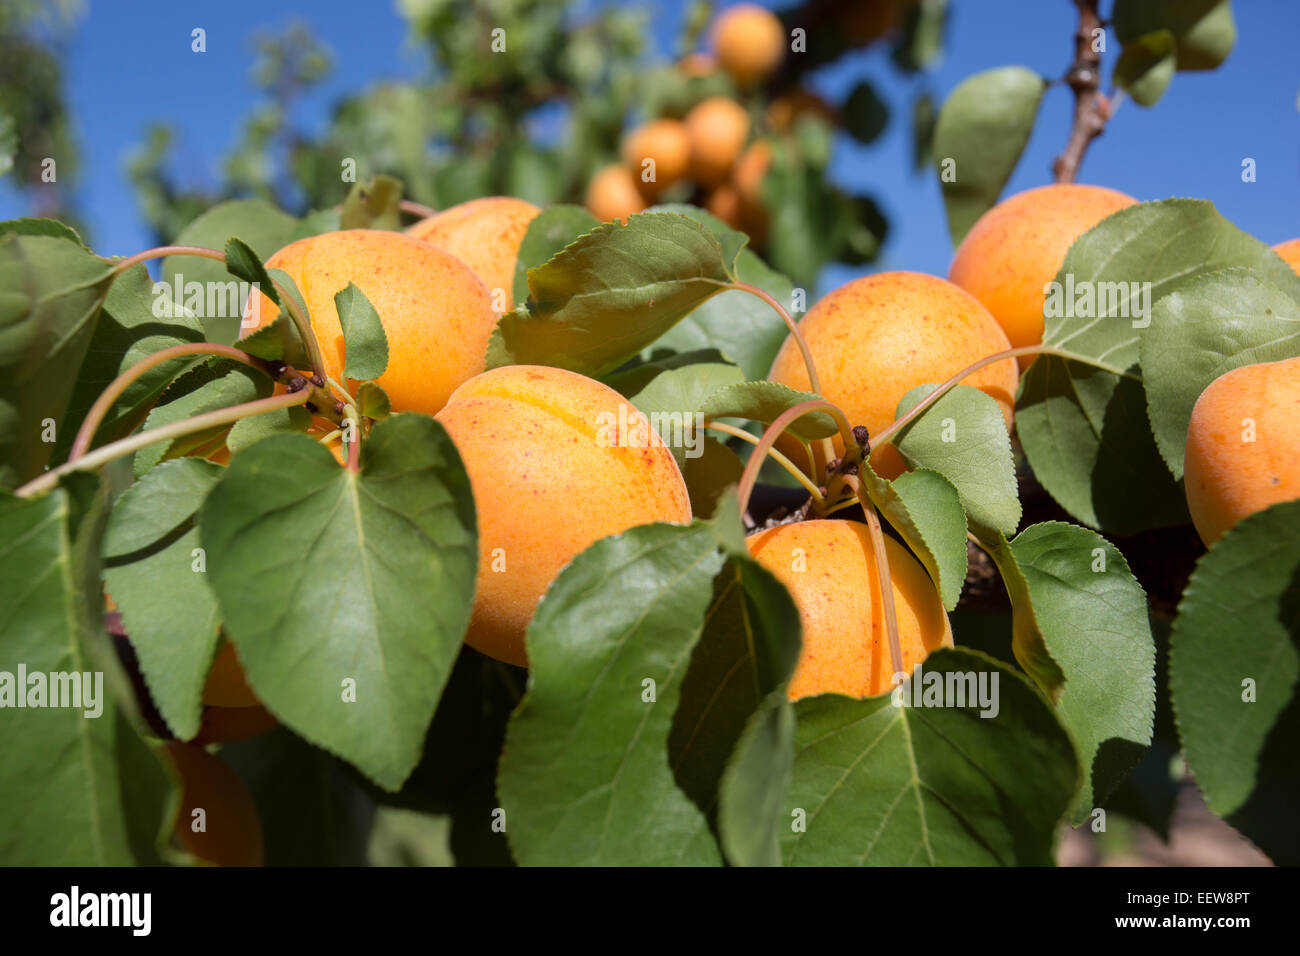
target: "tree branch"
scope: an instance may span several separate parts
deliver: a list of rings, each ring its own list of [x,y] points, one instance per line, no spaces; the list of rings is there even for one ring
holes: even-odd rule
[[[1094,48],[1094,32],[1102,27],[1096,0],[1075,0],[1079,15],[1075,39],[1075,56],[1063,80],[1074,91],[1075,103],[1073,124],[1065,150],[1057,156],[1053,164],[1053,174],[1057,183],[1071,183],[1075,181],[1085,152],[1093,140],[1102,133],[1110,114],[1100,91],[1100,54]]]

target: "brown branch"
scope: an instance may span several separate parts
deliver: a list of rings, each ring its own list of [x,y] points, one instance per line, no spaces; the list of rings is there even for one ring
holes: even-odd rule
[[[1099,92],[1101,55],[1093,49],[1094,31],[1101,28],[1101,20],[1097,8],[1097,0],[1075,0],[1079,15],[1075,39],[1075,56],[1064,78],[1067,85],[1073,90],[1075,99],[1074,117],[1070,135],[1065,150],[1054,159],[1053,172],[1056,183],[1071,183],[1075,181],[1085,152],[1093,140],[1102,133],[1109,117],[1104,99]]]

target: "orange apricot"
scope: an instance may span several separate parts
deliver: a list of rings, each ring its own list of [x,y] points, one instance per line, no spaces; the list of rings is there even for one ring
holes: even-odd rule
[[[448,252],[464,261],[480,279],[494,299],[504,305],[503,312],[513,308],[513,288],[518,252],[529,225],[542,209],[527,201],[510,197],[495,196],[473,200],[448,208],[409,227],[406,233]]]
[[[687,173],[690,156],[690,143],[685,126],[681,121],[672,119],[659,119],[640,126],[630,132],[624,140],[622,154],[624,161],[639,183],[642,192],[652,196],[676,183]]]
[[[834,108],[817,95],[801,88],[774,98],[765,111],[766,124],[775,132],[782,133],[791,131],[802,116],[815,116],[833,124],[838,122],[838,115]]]
[[[1024,191],[1000,202],[980,217],[965,236],[951,264],[948,278],[981,301],[1002,327],[1013,347],[1040,344],[1043,338],[1045,287],[1054,280],[1074,240],[1113,213],[1137,202],[1132,197],[1104,187],[1073,184],[1053,184]],[[1032,356],[1020,357],[1021,369],[1032,361]]]
[[[732,183],[723,183],[711,191],[706,198],[706,209],[733,229],[743,229],[742,221],[740,193]]]
[[[1298,273],[1300,273],[1300,238],[1297,238],[1277,244],[1271,248]]]
[[[204,688],[202,698],[204,704],[225,707],[255,707],[261,703],[247,683],[246,676],[233,644],[223,639],[214,657]]]
[[[717,18],[712,31],[712,45],[720,65],[741,86],[750,86],[766,78],[780,65],[786,50],[786,35],[780,21],[772,12],[755,4],[743,3],[724,9]]]
[[[688,112],[685,121],[691,149],[690,175],[698,184],[714,187],[725,180],[739,157],[749,135],[750,123],[748,114],[740,104],[728,97],[716,96],[701,101]]]
[[[750,554],[789,590],[800,615],[803,645],[787,692],[790,700],[826,693],[837,693],[860,698],[884,693],[893,686],[894,667],[880,596],[880,582],[868,527],[860,522],[830,519],[795,522],[759,532],[746,539]],[[885,543],[905,673],[910,673],[933,650],[952,643],[951,627],[938,593],[921,564],[901,545],[887,536]]]
[[[1205,545],[1210,547],[1241,519],[1271,505],[1300,498],[1300,357],[1280,361],[1248,365],[1226,372],[1206,387],[1195,403],[1189,422],[1185,451],[1185,491],[1194,526]]]
[[[182,787],[181,806],[175,827],[177,838],[187,851],[206,863],[222,866],[262,866],[264,856],[262,829],[257,809],[252,797],[241,779],[224,761],[198,746],[177,742],[169,742],[163,746],[180,776]]]
[[[690,522],[691,512],[686,486],[672,454],[652,429],[619,433],[620,408],[629,421],[638,414],[615,390],[582,375],[556,368],[520,365],[492,369],[460,386],[436,418],[448,429],[465,465],[474,494],[479,536],[479,564],[474,608],[466,640],[474,648],[507,663],[526,665],[524,634],[536,605],[561,568],[596,540],[648,522]]]
[[[941,383],[973,362],[1009,348],[1006,335],[979,301],[959,287],[934,276],[902,271],[881,273],[857,279],[824,296],[799,323],[818,372],[824,398],[842,408],[852,426],[864,425],[872,436],[894,421],[897,405],[907,392],[919,385]],[[998,402],[1010,429],[1018,374],[1015,362],[1007,358],[971,374],[961,383],[980,388]],[[794,337],[787,337],[772,366],[769,379],[802,391],[811,391],[811,383]],[[904,471],[904,461],[891,444],[873,448],[871,460],[876,472],[892,480]],[[784,436],[779,447],[804,467],[811,466],[801,448]],[[835,437],[836,453],[843,454],[842,441]]]
[[[707,77],[718,71],[718,63],[714,57],[706,53],[694,52],[683,57],[677,64],[677,69],[688,78]]]
[[[202,713],[200,727],[196,735],[190,742],[200,746],[216,743],[229,743],[245,740],[269,731],[278,726],[280,722],[263,706],[226,707],[216,706],[204,706]]]
[[[377,381],[391,399],[393,411],[436,412],[459,384],[483,370],[488,341],[497,321],[487,290],[468,265],[450,253],[400,232],[358,229],[326,233],[296,241],[272,255],[265,265],[283,270],[293,278],[304,299],[322,352],[326,373],[337,380],[342,374],[345,356],[344,339],[333,296],[355,282],[376,309],[388,338],[389,366]],[[258,323],[268,325],[279,310],[262,295]]]
[[[646,200],[640,190],[637,177],[623,165],[618,163],[605,166],[594,175],[588,185],[585,201],[588,209],[595,217],[603,222],[616,220],[625,221],[628,216],[644,211],[647,206]]]

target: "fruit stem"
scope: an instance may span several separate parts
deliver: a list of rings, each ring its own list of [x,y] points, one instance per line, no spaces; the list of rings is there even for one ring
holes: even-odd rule
[[[123,273],[136,265],[149,260],[167,257],[173,255],[188,255],[208,258],[225,263],[225,256],[223,252],[203,247],[191,246],[170,245],[151,248],[135,254],[113,264],[114,271],[119,275]]]
[[[774,297],[758,286],[738,281],[733,284],[734,288],[750,293],[765,302],[776,311],[786,325],[800,351],[809,379],[811,391],[820,397],[823,396],[820,380],[811,351],[797,324],[784,306]],[[829,462],[835,457],[833,444],[829,438],[820,441],[824,462]],[[825,482],[825,476],[817,465],[815,456],[810,453],[810,458],[819,484]]]
[[[808,491],[815,501],[821,502],[823,497],[819,488],[798,467],[779,451],[772,447],[767,450],[768,455],[788,472]],[[741,439],[753,445],[758,445],[760,439],[745,430],[721,422],[711,421],[705,423],[705,428],[715,430]]]
[[[873,502],[856,476],[844,476],[845,483],[853,489],[862,507],[872,540],[873,556],[876,564],[881,592],[881,606],[884,611],[886,629],[893,668],[891,686],[895,686],[905,678],[894,596],[884,536]]]
[[[422,219],[431,217],[437,214],[438,210],[411,200],[401,199],[398,204],[401,211]]]
[[[319,387],[324,387],[326,380],[323,357],[319,343],[311,326],[310,319],[299,309],[295,296],[290,294],[282,284],[272,278],[272,283],[279,293],[284,308],[295,325],[306,350],[313,371],[312,383]]]
[[[133,365],[111,382],[90,408],[77,433],[68,456],[69,463],[81,457],[89,450],[95,433],[113,404],[131,384],[146,372],[175,358],[191,355],[207,354],[224,357],[262,371],[274,378],[267,363],[233,347],[210,343],[187,343],[162,349]]]
[[[853,431],[842,411],[836,405],[819,398],[798,403],[780,414],[766,429],[747,462],[738,486],[738,501],[742,522],[746,514],[750,498],[764,459],[786,427],[804,415],[812,412],[821,411],[828,413],[835,419],[846,445],[846,455],[852,454],[851,450],[859,447],[853,435]]]
[[[347,450],[346,468],[354,474],[359,473],[359,452],[361,441],[361,425],[354,406],[349,405],[345,414],[347,419],[351,424],[352,440],[346,442]]]
[[[167,441],[183,435],[234,422],[243,418],[307,403],[311,395],[310,390],[303,390],[272,396],[205,413],[152,429],[148,429],[95,449],[76,459],[46,472],[14,491],[16,497],[29,497],[55,487],[62,476],[71,472],[92,470],[112,460],[158,442]]]

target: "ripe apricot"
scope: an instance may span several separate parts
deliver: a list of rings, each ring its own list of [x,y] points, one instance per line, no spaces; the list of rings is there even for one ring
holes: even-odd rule
[[[685,123],[691,147],[690,174],[696,182],[706,186],[715,186],[726,179],[739,156],[749,135],[750,123],[749,116],[741,105],[728,97],[716,96],[701,101],[688,112]]]
[[[854,280],[822,298],[799,323],[819,374],[824,397],[843,409],[851,425],[864,425],[871,436],[894,421],[898,402],[916,385],[941,383],[975,361],[1009,348],[1006,336],[988,311],[970,294],[938,277],[903,271],[881,273]],[[1007,358],[971,374],[961,383],[982,389],[998,402],[1010,429],[1018,374],[1015,362]],[[769,379],[799,390],[812,390],[797,342],[788,336],[772,366]],[[891,479],[902,473],[905,463],[891,444],[873,448],[871,460],[877,472]],[[778,446],[805,468],[810,465],[802,448],[784,439]],[[843,453],[841,439],[835,438],[837,453]]]
[[[204,704],[225,707],[253,707],[261,704],[247,683],[246,676],[238,657],[235,646],[223,639],[212,662],[204,688],[202,698]]]
[[[1274,504],[1300,498],[1300,357],[1278,361],[1244,366],[1230,371],[1215,379],[1199,396],[1190,418],[1185,449],[1185,491],[1194,526],[1208,548],[1241,519]]]
[[[743,3],[725,9],[717,18],[712,33],[712,45],[721,66],[740,86],[749,86],[769,76],[780,64],[785,54],[786,42],[785,32],[778,18],[770,11],[755,4]]]
[[[269,731],[279,725],[278,720],[263,706],[237,707],[205,706],[202,713],[200,728],[191,743],[201,746],[216,743],[230,743],[245,740]]]
[[[639,188],[636,176],[623,165],[615,163],[604,167],[594,175],[588,185],[586,196],[586,207],[600,221],[625,220],[628,216],[644,211],[647,203]]]
[[[305,300],[314,331],[321,346],[326,374],[339,380],[345,359],[344,340],[333,296],[351,282],[356,284],[374,306],[383,324],[388,342],[389,366],[376,382],[388,393],[394,411],[437,412],[457,385],[483,370],[488,341],[497,321],[487,290],[468,265],[450,253],[400,232],[356,229],[326,233],[296,241],[273,254],[265,264],[290,274]],[[260,296],[259,325],[269,324],[279,311],[265,296]]]
[[[685,125],[681,121],[672,119],[659,119],[643,125],[630,132],[624,141],[622,151],[623,159],[637,181],[643,194],[654,195],[678,182],[687,172],[690,156],[690,144]],[[653,160],[652,167],[645,160]]]
[[[689,78],[706,77],[711,75],[717,71],[718,65],[714,57],[705,53],[695,52],[686,55],[678,62],[677,67],[682,74]]]
[[[1300,273],[1300,238],[1297,238],[1277,244],[1271,248],[1298,273]]]
[[[863,523],[833,519],[804,521],[760,531],[746,539],[750,554],[788,588],[798,609],[802,628],[803,646],[787,691],[790,700],[826,693],[838,693],[860,698],[877,695],[891,689],[894,668],[880,596],[880,584],[868,527]],[[920,564],[906,549],[891,538],[885,541],[904,669],[909,674],[933,649],[953,643],[950,625],[937,590]]]
[[[448,208],[409,227],[406,233],[457,256],[472,269],[496,301],[504,302],[504,312],[513,308],[513,286],[518,252],[529,225],[542,209],[527,201],[510,197],[496,196],[473,200]]]
[[[562,567],[596,540],[648,522],[689,522],[691,511],[686,486],[672,454],[653,431],[619,433],[620,407],[628,417],[638,414],[617,391],[584,376],[557,368],[521,365],[491,369],[460,386],[436,418],[447,428],[465,464],[474,494],[479,534],[479,564],[474,608],[467,636],[470,646],[507,663],[526,665],[524,634],[536,604]]]
[[[1001,325],[1013,347],[1036,345],[1043,340],[1045,287],[1054,280],[1074,240],[1111,214],[1137,202],[1131,196],[1103,187],[1073,184],[1054,184],[1027,190],[1000,202],[978,219],[962,241],[951,264],[949,279],[979,299]],[[1032,356],[1020,357],[1021,369],[1032,361]]]
[[[184,848],[202,861],[219,866],[262,866],[264,856],[261,823],[253,798],[240,778],[225,762],[198,746],[170,741],[164,746],[181,779],[182,786],[181,805],[175,828],[176,835]]]
[[[733,229],[742,229],[741,201],[739,191],[731,182],[721,184],[710,192],[706,199],[706,209]]]

